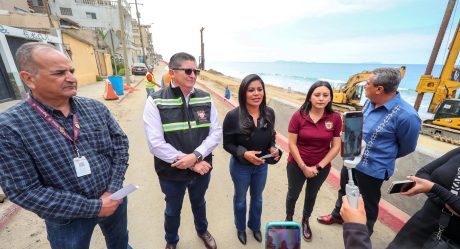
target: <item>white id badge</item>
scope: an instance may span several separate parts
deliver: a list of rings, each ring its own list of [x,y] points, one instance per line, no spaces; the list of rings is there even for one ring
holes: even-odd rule
[[[85,157],[83,156],[81,157],[77,157],[73,159],[74,164],[76,171],[77,177],[85,176],[86,175],[91,174],[91,171],[89,163]]]

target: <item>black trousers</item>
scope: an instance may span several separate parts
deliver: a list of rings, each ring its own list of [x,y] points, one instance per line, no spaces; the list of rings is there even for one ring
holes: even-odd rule
[[[353,178],[355,183],[359,188],[359,190],[364,202],[367,220],[367,226],[369,231],[369,235],[372,235],[373,231],[373,227],[377,219],[378,215],[378,205],[381,198],[381,187],[384,180],[372,177],[353,169]],[[340,217],[340,209],[342,205],[342,196],[346,194],[345,191],[346,184],[348,183],[348,172],[346,167],[343,167],[341,171],[340,180],[340,188],[338,191],[338,198],[334,209],[331,214],[335,217]]]
[[[306,181],[305,198],[303,212],[303,217],[310,217],[315,203],[317,195],[323,183],[327,177],[330,171],[330,167],[324,169],[320,171],[316,177],[310,178],[306,178],[302,171],[296,164],[288,163],[287,167],[288,187],[288,191],[286,199],[286,216],[294,216],[295,205],[303,186]]]

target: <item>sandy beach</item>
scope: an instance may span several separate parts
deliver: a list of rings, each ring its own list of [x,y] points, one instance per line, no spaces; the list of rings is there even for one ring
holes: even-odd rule
[[[241,79],[237,79],[229,76],[224,75],[217,71],[211,69],[207,71],[202,71],[199,79],[210,85],[212,87],[219,90],[223,94],[226,86],[229,86],[231,93],[233,101],[237,102],[239,86],[241,82]],[[300,105],[304,102],[305,98],[305,94],[300,92],[292,91],[268,84],[265,81],[265,85],[267,94],[267,101],[268,103],[271,97],[276,97],[288,100],[292,102]]]

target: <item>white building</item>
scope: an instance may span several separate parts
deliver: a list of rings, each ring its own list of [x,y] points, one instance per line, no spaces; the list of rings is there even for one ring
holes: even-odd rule
[[[121,30],[119,18],[118,1],[104,0],[56,0],[52,1],[48,1],[50,9],[51,15],[57,16],[61,18],[68,19],[79,24],[82,28],[91,28],[103,31],[105,33],[110,30],[120,31]],[[133,56],[135,48],[133,45],[134,43],[132,27],[131,7],[127,0],[122,0],[122,10],[124,17],[124,23],[127,46],[128,62],[130,65],[138,60]],[[121,56],[123,54],[120,47],[117,51]]]

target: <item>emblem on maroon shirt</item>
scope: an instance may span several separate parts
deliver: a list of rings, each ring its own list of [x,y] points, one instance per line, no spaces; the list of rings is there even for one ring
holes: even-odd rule
[[[331,121],[327,121],[326,123],[325,121],[325,125],[326,129],[332,129],[333,127],[333,123]]]

